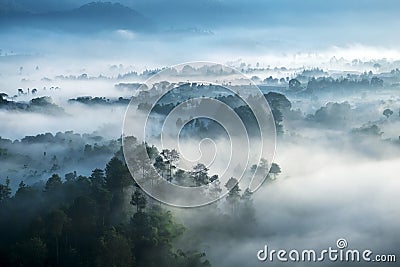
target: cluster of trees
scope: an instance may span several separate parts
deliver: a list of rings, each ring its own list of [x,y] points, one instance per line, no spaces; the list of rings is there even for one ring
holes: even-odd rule
[[[348,102],[337,103],[335,102],[329,102],[324,106],[320,108],[312,115],[308,115],[306,119],[335,128],[336,127],[340,127],[345,126],[351,124],[355,117],[355,111]],[[389,119],[394,113],[393,109],[387,108],[383,110],[382,115]],[[399,115],[400,117],[400,110]]]
[[[209,175],[209,169],[204,164],[200,163],[196,164],[191,171],[186,171],[181,169],[177,169],[176,164],[180,157],[179,153],[174,149],[163,149],[160,153],[157,148],[152,146],[137,144],[136,154],[133,159],[129,159],[129,163],[137,166],[137,174],[140,179],[151,181],[152,183],[156,180],[157,174],[168,181],[175,184],[183,186],[197,186],[206,185],[215,181],[218,180],[218,175]]]
[[[34,88],[31,89],[29,88],[26,89],[26,93],[23,89],[24,88],[18,88],[17,90],[18,96],[23,95],[30,94],[35,95],[38,91],[38,89]],[[52,87],[51,86],[51,90],[56,88]],[[44,91],[45,89],[47,87],[44,87]],[[59,89],[59,87],[55,87],[58,89]]]
[[[314,115],[307,116],[309,120],[313,120],[319,123],[327,125],[332,127],[343,126],[350,122],[352,115],[352,110],[351,105],[347,102],[339,103],[333,102],[329,102],[324,106],[318,109]]]
[[[317,68],[313,68],[311,69],[304,69],[301,73],[296,76],[296,79],[292,79],[291,80],[289,76],[279,78],[279,79],[272,76],[270,76],[264,79],[263,82],[264,83],[268,85],[284,85],[289,84],[289,87],[293,87],[293,82],[301,80],[305,80],[309,77],[319,77],[328,75],[329,74],[322,69]],[[253,76],[252,80],[260,80],[260,78],[256,76]],[[281,69],[281,71],[287,71],[286,67]],[[275,70],[279,70],[276,67]]]
[[[158,153],[158,150],[153,146],[151,147],[147,146],[147,152],[150,158],[148,159],[150,163],[152,163],[154,167],[161,176],[163,178],[172,183],[183,186],[199,186],[206,185],[213,183],[214,187],[211,189],[219,191],[218,187],[220,186],[219,177],[217,174],[210,175],[207,166],[202,163],[198,163],[194,165],[191,171],[185,171],[181,169],[176,170],[175,163],[179,160],[180,156],[178,152],[174,149],[171,150],[165,149]],[[269,173],[269,178],[274,179],[281,171],[280,166],[276,163],[272,163],[270,167],[266,161],[263,158],[258,166],[263,174]],[[229,181],[225,186],[229,189],[234,187]],[[250,170],[253,172],[257,167],[257,165],[253,165]],[[150,172],[146,169],[143,169],[146,174]],[[143,174],[143,178],[145,179],[147,175]],[[232,177],[232,179],[237,183],[236,179]]]
[[[162,70],[162,69],[157,68],[155,69],[147,69],[140,73],[139,73],[135,71],[129,71],[125,73],[120,73],[117,75],[117,79],[120,80],[126,80],[134,78],[143,77],[147,78],[158,73],[158,72]],[[97,76],[90,76],[86,73],[83,73],[79,75],[59,75],[55,77],[55,79],[60,80],[110,80],[114,77],[106,76],[104,74],[100,74]],[[122,69],[125,67],[120,64],[119,66],[114,65],[110,67],[110,70],[113,71],[120,69]],[[130,87],[128,83],[120,83],[116,85],[117,88]],[[134,87],[130,88],[132,89],[136,89],[142,85],[137,83]]]
[[[269,104],[274,118],[276,130],[278,135],[283,134],[284,131],[282,121],[283,123],[284,114],[287,114],[291,109],[291,102],[282,94],[274,92],[269,92],[268,94],[264,95],[268,103]]]
[[[63,108],[53,103],[52,99],[49,97],[45,96],[43,97],[33,98],[29,103],[29,105],[27,109],[28,111],[44,113],[52,115],[64,115],[66,114]]]
[[[375,76],[370,79],[367,77],[363,76],[359,78],[344,77],[340,78],[325,77],[321,77],[317,78],[313,77],[308,81],[306,85],[302,85],[298,78],[294,78],[289,81],[289,89],[296,92],[305,90],[310,93],[315,92],[319,92],[328,90],[343,89],[363,89],[372,88],[383,87],[384,81],[380,78]]]
[[[108,163],[105,170],[95,169],[89,177],[77,176],[76,172],[67,174],[64,182],[58,174],[53,174],[45,184],[37,184],[29,186],[22,181],[14,196],[12,196],[9,181],[0,185],[0,266],[124,266],[210,266],[204,254],[194,251],[185,251],[175,248],[174,241],[181,237],[186,228],[175,222],[171,212],[154,203],[150,204],[146,196],[135,184],[125,164],[121,159],[114,157]]]
[[[160,176],[170,182],[181,186],[192,187],[196,187],[206,185],[210,185],[208,189],[211,194],[222,192],[221,183],[217,174],[210,174],[207,166],[202,163],[195,164],[189,172],[176,167],[175,163],[179,161],[180,156],[177,150],[164,149],[159,153],[156,147],[145,144],[146,149],[137,149],[138,153],[135,155],[134,162],[129,162],[137,165],[138,173],[137,172],[138,177],[144,180],[147,179],[153,184],[156,179],[154,179],[157,174],[153,172],[149,164],[152,164],[154,168]],[[276,162],[269,165],[265,159],[261,159],[260,163],[251,167],[249,171],[254,174],[258,166],[259,170],[258,175],[264,175],[268,174],[269,179],[274,180],[282,172],[280,167]],[[229,181],[224,186],[229,190],[228,201],[230,195],[240,191],[237,178],[231,177]],[[142,147],[144,145],[137,145],[138,147]]]
[[[259,132],[259,125],[253,112],[243,99],[238,94],[231,94],[229,95],[216,95],[214,98],[224,103],[233,109],[240,118],[244,124],[248,133],[257,135]],[[282,94],[275,92],[270,92],[264,95],[264,96],[270,106],[273,116],[278,134],[283,134],[284,131],[282,122],[284,117],[291,109],[291,102]],[[196,119],[189,123],[178,117],[176,124],[179,128],[187,122],[189,127],[183,130],[194,130],[197,134],[201,134],[202,132],[213,133],[213,134],[220,133],[220,125],[212,120],[204,119]],[[152,108],[151,112],[155,114],[166,116],[176,107],[182,103],[175,98],[170,99],[167,97],[163,97],[163,103],[158,103],[152,107],[146,103],[138,103],[138,109],[144,111],[148,111]],[[208,90],[213,87],[219,88],[217,86],[195,85],[186,85],[185,86],[206,88]],[[191,103],[191,109],[195,109],[199,107],[202,101]],[[249,102],[257,101],[256,96],[250,96],[245,100]],[[188,103],[183,103],[184,108]],[[187,132],[183,131],[184,135]]]
[[[52,99],[49,97],[41,97],[33,98],[29,103],[13,101],[14,100],[7,100],[8,95],[4,93],[0,93],[0,108],[11,110],[21,110],[31,112],[44,113],[48,115],[65,115],[65,112],[63,108],[53,103]]]
[[[135,156],[138,167],[138,171],[137,175],[141,176],[140,178],[152,180],[152,175],[156,175],[142,165],[145,161],[152,163],[156,170],[163,178],[172,183],[183,186],[198,186],[209,185],[207,193],[219,195],[222,191],[222,186],[229,190],[228,194],[222,204],[222,208],[218,208],[218,205],[214,205],[211,209],[207,207],[204,217],[205,216],[216,223],[220,221],[224,226],[223,228],[211,226],[209,222],[204,222],[204,225],[199,224],[191,230],[201,231],[205,228],[209,229],[207,235],[214,231],[219,232],[218,234],[223,235],[226,231],[231,232],[243,222],[247,222],[250,229],[255,222],[255,212],[252,201],[252,193],[247,189],[242,193],[237,179],[232,177],[224,184],[221,183],[217,174],[210,175],[208,167],[201,163],[196,164],[191,171],[185,171],[181,169],[176,170],[175,164],[179,159],[179,153],[174,149],[164,149],[159,154],[155,146],[146,146],[146,152],[149,157],[144,160],[140,152]],[[135,205],[137,210],[141,210],[146,202],[146,198],[142,194],[140,189],[136,189],[132,197],[131,204]],[[272,163],[269,177],[272,181],[282,171],[277,163]],[[265,173],[268,172],[268,165],[264,159],[263,164]],[[225,218],[228,216],[235,219],[227,223]]]
[[[167,103],[169,104],[157,104],[153,106],[152,112],[154,112],[158,114],[165,115],[165,116],[169,114],[176,106],[180,104],[181,103],[177,103],[176,105],[172,103]],[[140,108],[143,106],[139,105],[139,109]]]
[[[139,73],[135,71],[130,71],[126,73],[120,74],[119,73],[117,77],[119,80],[123,79],[127,79],[139,77],[150,77],[154,75],[163,70],[162,68],[156,68],[154,69],[147,69],[145,70],[141,73]]]
[[[89,174],[91,169],[100,168],[120,149],[120,140],[106,140],[102,137],[96,134],[79,134],[71,131],[59,132],[55,134],[47,133],[34,136],[27,136],[19,140],[12,140],[0,138],[0,177],[19,177],[30,183],[46,177],[54,172],[71,171],[71,165],[75,169],[86,169]],[[13,183],[15,187],[18,184]]]
[[[161,204],[148,197],[135,183],[126,165],[120,149],[107,164],[104,170],[96,167],[89,176],[78,175],[76,171],[66,173],[64,179],[55,173],[45,182],[28,185],[21,181],[13,196],[8,177],[0,186],[0,262],[0,266],[177,266],[210,266],[203,253],[197,251],[195,246],[190,246],[188,250],[180,250],[178,245],[181,241],[186,227],[175,222],[171,212],[162,208]],[[137,144],[135,137],[127,138],[136,144],[134,156],[135,175],[142,179],[155,174],[146,168],[149,160],[165,179],[178,184],[198,186],[212,183],[216,185],[213,190],[221,190],[217,175],[209,175],[209,169],[203,164],[199,163],[190,171],[176,170],[175,164],[179,159],[179,153],[175,150],[164,149],[160,152],[153,146]],[[232,177],[224,186],[231,190],[222,205],[229,208],[221,212],[213,209],[208,216],[217,222],[221,222],[221,227],[211,227],[204,222],[193,229],[201,231],[207,229],[212,232],[221,234],[234,232],[236,227],[245,221],[251,230],[255,219],[255,213],[252,203],[251,193],[247,190],[242,193],[237,180]],[[69,138],[81,138],[75,134],[71,132],[56,135],[46,134],[26,138],[20,143],[28,143],[36,141],[58,142],[60,138],[68,143]],[[276,163],[271,168],[274,177],[281,172]],[[236,218],[222,228],[223,222],[227,220],[227,216]],[[97,136],[90,136],[97,140]]]
[[[83,97],[78,97],[74,99],[69,99],[68,102],[71,103],[77,102],[78,103],[89,105],[104,105],[113,104],[128,105],[131,99],[120,97],[117,99],[111,99],[104,97],[97,97],[85,96]]]
[[[3,105],[8,103],[10,101],[7,101],[8,94],[4,93],[0,93],[0,105]]]
[[[367,136],[381,137],[382,133],[383,133],[380,128],[375,124],[371,124],[373,125],[364,125],[361,127],[353,129],[351,132],[353,134]]]

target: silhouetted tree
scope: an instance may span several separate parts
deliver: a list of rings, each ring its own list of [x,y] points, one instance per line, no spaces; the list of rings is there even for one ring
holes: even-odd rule
[[[10,184],[10,180],[7,176],[5,184],[1,184],[0,182],[0,202],[2,202],[9,199],[11,196],[12,190],[11,192]]]
[[[104,186],[106,181],[105,178],[104,171],[101,169],[95,168],[97,169],[93,170],[91,176],[89,178],[92,184],[100,187]]]
[[[67,182],[75,180],[77,178],[77,174],[75,170],[74,172],[72,172],[65,174],[65,179]]]
[[[281,173],[281,169],[279,165],[275,163],[272,163],[270,170],[270,172],[268,173],[272,174],[273,177],[271,178],[275,179],[277,178],[275,177]]]
[[[61,188],[62,182],[61,177],[57,174],[53,174],[47,181],[45,187],[45,191],[48,192],[53,192]]]
[[[238,217],[239,217],[246,222],[244,225],[246,227],[250,230],[254,229],[254,225],[256,221],[255,216],[256,212],[253,204],[253,200],[252,198],[253,194],[248,187],[243,193],[241,197],[241,200],[239,208],[239,213]]]
[[[136,210],[137,212],[141,212],[146,208],[147,200],[145,195],[141,189],[137,187],[133,194],[132,195],[131,201],[131,205],[136,206]]]
[[[376,77],[372,77],[374,78],[371,78],[371,86],[376,87],[383,87],[383,85],[384,81],[380,78]]]
[[[151,161],[147,153],[147,149],[145,149],[145,145],[141,145],[136,148],[136,153],[135,161],[137,166],[140,171],[141,177],[141,179],[145,180],[147,176],[146,176],[149,171],[150,171],[151,165]]]
[[[124,187],[125,187],[132,184],[132,180],[128,170],[126,166],[122,161],[115,157],[113,157],[106,166],[105,173],[106,171],[105,181],[107,188],[112,192],[118,192],[122,193]]]
[[[156,169],[158,172],[159,173],[160,173],[163,178],[164,176],[164,172],[166,169],[166,165],[162,157],[161,156],[157,156],[155,159],[155,161],[153,165]]]
[[[33,237],[18,243],[16,245],[15,251],[18,256],[18,266],[42,267],[47,265],[45,265],[47,254],[47,246],[45,242],[39,237]]]
[[[133,266],[134,260],[131,247],[127,238],[116,230],[117,229],[113,228],[106,232],[100,239],[100,247],[98,255],[96,260],[97,266],[102,267],[129,267]]]
[[[50,237],[55,239],[55,253],[56,263],[59,264],[59,239],[61,236],[64,228],[67,223],[68,225],[69,219],[67,216],[63,211],[58,209],[50,213],[47,217],[45,221],[46,223],[46,230]]]
[[[297,91],[302,89],[301,84],[297,79],[292,79],[290,80],[289,81],[289,88],[290,90],[294,90]]]
[[[161,153],[161,155],[165,158],[167,165],[168,163],[169,171],[169,175],[167,179],[167,180],[171,182],[172,180],[172,169],[175,168],[174,163],[179,160],[179,153],[174,149],[170,150],[168,149],[164,149]]]
[[[232,216],[235,216],[235,210],[237,205],[238,205],[240,198],[240,191],[241,191],[238,184],[238,180],[232,177],[226,182],[225,186],[229,191],[229,192],[226,198],[228,202],[231,206],[232,210]]]
[[[383,115],[387,118],[388,118],[395,113],[390,109],[388,108],[383,111]]]
[[[219,180],[217,176],[217,179],[210,179],[210,189],[209,187],[210,195],[213,197],[219,197],[221,194],[222,190],[221,186],[221,182]],[[213,178],[215,176],[214,174]]]
[[[191,172],[195,185],[198,186],[205,185],[209,183],[208,170],[208,169],[204,164],[200,163],[199,163],[193,167],[193,171]]]

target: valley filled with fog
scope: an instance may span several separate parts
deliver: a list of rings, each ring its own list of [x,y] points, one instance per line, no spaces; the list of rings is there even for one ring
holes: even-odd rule
[[[258,85],[270,105],[277,130],[277,141],[274,161],[280,170],[269,175],[263,186],[244,202],[245,185],[239,184],[241,200],[232,214],[230,200],[224,199],[205,207],[189,210],[167,207],[189,229],[176,244],[189,242],[191,249],[205,252],[213,266],[230,266],[257,265],[256,252],[266,243],[273,247],[308,248],[321,249],[330,246],[340,237],[347,237],[352,247],[373,248],[376,253],[389,253],[398,246],[398,229],[399,211],[395,204],[399,185],[397,174],[400,148],[400,98],[398,93],[400,78],[399,70],[384,72],[323,70],[319,68],[267,68],[242,65],[241,70]],[[219,91],[213,96],[235,107],[240,106],[240,102],[221,96],[222,89],[209,89],[179,78],[178,73],[172,80],[157,84],[152,88],[139,86],[159,70],[136,71],[133,66],[113,65],[100,66],[103,70],[75,70],[53,69],[51,76],[44,67],[33,64],[29,60],[18,63],[3,63],[2,97],[0,102],[1,130],[1,181],[4,185],[7,177],[10,181],[12,192],[16,191],[20,182],[34,186],[43,185],[54,172],[65,178],[78,175],[89,176],[96,167],[102,169],[113,156],[121,153],[121,141],[123,120],[129,103],[135,107],[130,115],[139,129],[133,129],[133,135],[139,135],[148,108],[145,103],[150,103],[170,87],[178,87],[181,95],[199,90],[200,94],[210,90]],[[189,135],[185,137],[185,153],[196,153],[198,140],[211,135],[218,146],[220,132],[206,123],[195,123],[187,129]],[[241,96],[246,97],[246,85],[210,68],[206,73],[222,85],[229,86]],[[160,116],[168,115],[167,104],[177,105],[177,100],[166,98],[155,112]],[[212,168],[222,162],[214,162],[209,165],[210,174],[218,174],[221,168]],[[178,176],[175,170],[169,177],[173,182]],[[212,149],[205,144],[204,151]],[[218,159],[227,162],[227,156]],[[189,172],[183,175],[191,180]]]
[[[280,266],[310,266],[308,262],[260,262],[256,253],[265,247],[276,250],[337,248],[336,240],[346,238],[349,249],[370,250],[375,254],[394,255],[400,260],[400,209],[398,203],[400,154],[400,65],[399,36],[392,31],[399,26],[398,1],[384,0],[378,5],[372,1],[341,0],[333,2],[305,1],[265,1],[169,0],[90,2],[71,0],[60,3],[47,0],[7,0],[0,3],[0,266],[101,266],[130,267],[171,266],[175,267]],[[364,262],[325,262],[313,263],[317,266],[365,266]],[[370,262],[370,266],[395,266],[393,262]]]

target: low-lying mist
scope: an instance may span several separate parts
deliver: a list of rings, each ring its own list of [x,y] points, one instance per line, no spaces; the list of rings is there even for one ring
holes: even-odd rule
[[[281,83],[281,88],[271,88],[278,103],[273,102],[276,121],[282,129],[278,134],[276,154],[273,162],[279,164],[281,171],[270,175],[258,191],[251,195],[246,194],[246,183],[239,183],[241,197],[237,206],[227,198],[198,209],[181,209],[168,207],[188,229],[179,242],[192,249],[205,251],[213,266],[257,266],[263,264],[258,262],[256,253],[267,244],[272,249],[324,249],[335,245],[337,239],[346,238],[351,249],[370,249],[375,253],[395,253],[400,244],[398,226],[400,210],[395,205],[400,184],[397,178],[398,167],[400,163],[399,120],[398,112],[400,107],[396,86],[368,87],[348,93],[344,90],[325,93],[294,92],[286,88],[286,83]],[[84,137],[76,147],[68,145],[69,137],[59,139],[60,144],[38,143],[26,145],[26,153],[23,143],[14,146],[13,155],[8,157],[2,175],[13,179],[12,185],[14,189],[22,179],[26,184],[48,179],[54,171],[62,176],[73,171],[88,176],[94,168],[103,168],[112,156],[119,151],[124,117],[130,96],[137,95],[136,85],[144,80],[146,75],[118,76],[136,70],[133,66],[103,65],[97,70],[78,69],[68,72],[64,67],[51,71],[44,67],[19,69],[19,62],[11,64],[13,71],[2,66],[7,76],[1,83],[9,101],[29,104],[33,98],[49,96],[55,105],[63,109],[63,113],[55,115],[46,110],[12,109],[0,109],[0,137],[13,140],[48,132],[54,135],[68,131],[81,134],[89,133],[99,137]],[[181,153],[189,159],[213,158],[213,153],[219,153],[208,169],[210,175],[221,174],[230,158],[230,147],[221,139],[198,143],[211,132],[203,124],[204,132],[189,131],[181,144],[184,148]],[[133,113],[129,114],[134,126],[128,133],[134,136],[142,136],[146,113],[138,109],[141,104],[148,104],[149,99],[138,97],[134,103]],[[237,136],[230,141],[240,144],[235,153],[244,153],[247,143]],[[75,101],[80,97],[100,97],[95,101]],[[51,162],[41,166],[38,155]],[[132,83],[132,88],[116,85],[122,83]],[[151,129],[158,136],[160,124]],[[24,156],[34,157],[36,161],[30,161]],[[108,76],[90,80],[101,74]],[[269,72],[260,68],[259,73]],[[332,265],[328,261],[320,265]],[[295,75],[296,71],[285,70]],[[301,267],[309,264],[297,263]],[[223,179],[221,186],[228,182]],[[99,150],[104,152],[98,157]],[[55,154],[58,161],[52,159]],[[32,93],[34,87],[38,92]],[[188,170],[194,166],[187,165]]]
[[[301,250],[306,249],[321,250],[336,246],[336,239],[346,238],[351,249],[370,249],[375,253],[396,253],[396,248],[400,245],[398,224],[400,211],[396,204],[399,185],[397,167],[400,163],[398,143],[396,149],[397,153],[383,153],[389,149],[382,143],[368,143],[372,146],[362,152],[354,150],[351,143],[339,145],[340,139],[328,140],[321,130],[319,139],[291,141],[287,139],[278,143],[275,161],[279,163],[283,171],[276,180],[266,182],[253,196],[255,215],[255,222],[249,222],[244,216],[233,221],[227,221],[222,225],[215,225],[221,222],[218,218],[220,212],[230,214],[229,208],[224,205],[224,200],[198,211],[187,210],[177,211],[209,256],[212,264],[219,266],[257,266],[268,263],[259,263],[255,254],[266,245],[271,249]],[[274,262],[275,266],[287,266],[287,263]],[[332,263],[322,261],[321,266],[330,266]],[[380,155],[378,159],[369,155],[369,152]],[[308,266],[310,263],[295,263],[301,266]],[[350,266],[362,266],[362,264],[349,263]],[[213,209],[221,209],[215,215]],[[235,225],[233,231],[230,225]]]

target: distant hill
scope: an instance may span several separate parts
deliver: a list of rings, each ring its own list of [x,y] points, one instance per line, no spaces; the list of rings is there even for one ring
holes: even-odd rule
[[[136,11],[119,3],[103,2],[92,2],[75,9],[64,11],[59,11],[43,13],[33,13],[9,4],[4,4],[0,5],[0,28],[23,27],[28,27],[55,30],[61,30],[79,32],[87,32],[118,29],[129,29],[139,31],[146,31],[152,29],[152,22]]]

